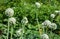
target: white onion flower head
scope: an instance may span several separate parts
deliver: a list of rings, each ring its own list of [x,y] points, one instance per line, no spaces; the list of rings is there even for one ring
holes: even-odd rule
[[[20,29],[16,31],[16,33],[19,37],[21,35],[22,31],[22,29]]]
[[[41,4],[38,2],[37,2],[34,4],[38,7],[36,8],[40,8]]]
[[[60,11],[56,10],[55,12],[58,14],[60,14]]]
[[[28,22],[28,21],[27,17],[24,17],[21,21],[22,24],[26,25]]]
[[[46,34],[42,34],[41,37],[41,39],[49,39],[49,36]]]
[[[5,15],[9,17],[12,17],[14,14],[14,10],[11,8],[7,8],[5,12]]]
[[[54,12],[59,13],[60,11],[57,10]]]
[[[8,19],[8,22],[11,24],[16,24],[16,19],[13,17],[12,17]]]
[[[54,30],[57,29],[57,25],[55,23],[51,23],[51,26],[50,24],[49,28]]]
[[[49,20],[45,20],[42,24],[42,26],[46,26],[44,27],[51,25],[51,22]]]
[[[55,18],[55,14],[51,14],[50,16],[51,18]]]

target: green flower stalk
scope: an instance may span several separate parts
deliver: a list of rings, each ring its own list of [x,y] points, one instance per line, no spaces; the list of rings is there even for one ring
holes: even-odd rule
[[[9,38],[9,20],[8,23],[8,28],[7,39]]]
[[[13,31],[13,27],[11,27],[11,39],[12,39]]]
[[[9,17],[12,17],[14,14],[14,10],[11,8],[7,8],[5,11],[5,15]],[[14,25],[14,23],[13,21],[15,21],[15,19],[14,18],[10,19],[12,18],[8,18],[8,28],[7,39],[9,38],[9,28],[10,24],[12,21]]]
[[[57,29],[57,25],[55,23],[51,23],[51,25],[49,27],[51,29],[51,32],[50,32],[52,36],[52,30],[54,30]],[[50,16],[51,17],[51,20],[53,22],[54,17],[55,18],[56,15],[55,14],[52,14]],[[57,13],[60,12],[60,11],[55,11]],[[51,37],[53,37],[51,36]],[[54,37],[53,38],[54,38]]]
[[[10,19],[8,20],[11,27],[11,39],[12,39],[13,29],[12,25],[15,25],[16,23],[16,19],[14,17],[10,17],[12,18],[8,18]]]
[[[43,31],[45,32],[46,31],[46,34],[49,27],[51,24],[52,23],[48,20],[45,20],[42,24]],[[47,30],[45,30],[45,29],[46,29]]]
[[[23,31],[21,37],[23,39],[23,33],[25,33],[25,25],[27,25],[28,21],[27,17],[23,17],[22,21],[21,19],[22,29]]]

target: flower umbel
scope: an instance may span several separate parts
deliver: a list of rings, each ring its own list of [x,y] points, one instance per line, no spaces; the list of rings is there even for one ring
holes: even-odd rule
[[[55,18],[55,14],[51,14],[50,16],[51,18]]]
[[[50,23],[52,24],[48,27],[54,30],[57,29],[57,25],[54,23]]]
[[[7,8],[5,12],[5,15],[9,17],[12,17],[14,14],[14,10],[11,8]]]
[[[51,22],[49,20],[45,20],[42,24],[42,26],[46,27],[47,26],[51,25]]]
[[[40,8],[41,4],[38,2],[35,3],[35,4],[37,8]]]
[[[19,37],[21,35],[22,31],[22,29],[18,29],[20,30],[16,31],[16,33]]]
[[[42,34],[41,37],[41,39],[49,39],[49,36],[46,34]]]
[[[25,25],[28,23],[28,20],[25,16],[21,21],[22,24]]]
[[[58,14],[60,14],[60,11],[56,10],[55,12]]]
[[[16,19],[12,17],[8,19],[8,22],[11,24],[16,24]]]

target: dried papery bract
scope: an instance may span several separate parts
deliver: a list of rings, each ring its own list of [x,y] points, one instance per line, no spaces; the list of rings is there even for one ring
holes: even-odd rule
[[[12,17],[14,14],[14,10],[11,8],[7,8],[5,11],[5,15],[9,17]],[[7,28],[8,32],[7,35],[7,39],[9,38],[9,25],[10,27],[9,18],[8,20],[8,30]]]

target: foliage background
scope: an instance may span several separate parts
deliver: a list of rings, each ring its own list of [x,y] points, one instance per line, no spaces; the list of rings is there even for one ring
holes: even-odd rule
[[[14,35],[13,33],[13,39],[17,38],[16,39],[20,38],[15,36],[15,32],[20,28],[23,27],[21,25],[21,21],[24,15],[25,16],[27,17],[29,21],[28,26],[27,24],[25,30],[26,28],[25,32],[26,31],[24,35],[25,36],[24,39],[40,39],[38,28],[36,21],[35,17],[36,19],[36,14],[35,13],[39,14],[38,15],[39,24],[40,24],[45,20],[47,19],[51,21],[52,23],[51,17],[50,19],[50,14],[53,13],[55,13],[55,10],[60,10],[60,0],[0,0],[0,31],[1,29],[3,34],[0,35],[2,35],[1,38],[4,39],[6,36],[7,31],[6,33],[7,29],[7,21],[6,21],[8,17],[4,16],[6,15],[4,14],[6,9],[10,7],[13,8],[15,13],[14,16],[17,20],[17,23],[14,28],[14,33],[13,31]],[[58,25],[58,29],[60,29],[60,15],[58,16],[57,17],[53,19],[56,24]],[[54,33],[52,33],[53,35],[52,34],[53,37],[49,39],[53,39],[54,36],[54,39],[60,39],[60,35],[58,33],[58,35]],[[37,11],[36,5],[35,7],[35,2],[39,2],[43,4],[42,5]],[[47,34],[50,36],[51,36],[49,33]],[[26,4],[27,5],[24,4],[25,2]],[[12,25],[12,27],[13,27],[13,26]]]

